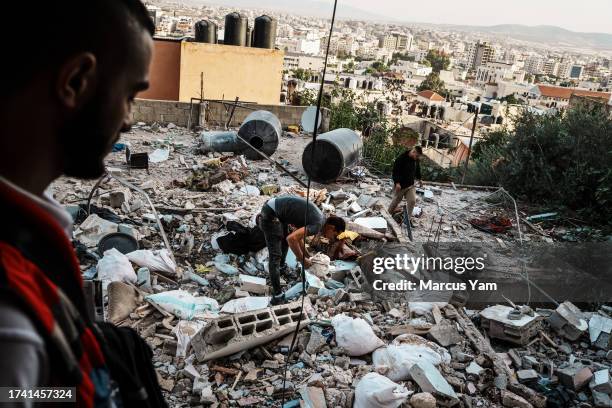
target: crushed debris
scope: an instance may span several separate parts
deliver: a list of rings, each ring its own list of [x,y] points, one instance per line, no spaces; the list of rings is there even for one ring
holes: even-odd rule
[[[387,182],[358,167],[334,183],[324,186],[315,184],[310,197],[325,213],[346,217],[347,230],[334,245],[322,239],[307,242],[315,257],[303,288],[294,254],[289,251],[282,281],[288,303],[270,307],[267,246],[255,218],[269,197],[290,194],[305,196],[306,190],[293,177],[304,178],[301,153],[310,140],[299,135],[272,141],[270,150],[293,178],[264,160],[254,161],[237,153],[200,152],[200,138],[182,128],[138,125],[125,138],[130,150],[148,155],[145,167],[132,152],[130,167],[121,148],[107,158],[107,169],[138,188],[138,192],[110,177],[98,183],[62,178],[53,185],[54,196],[75,215],[74,239],[85,280],[101,280],[105,319],[137,330],[154,350],[153,362],[170,407],[209,406],[278,406],[284,398],[286,407],[398,407],[433,408],[437,406],[487,407],[611,406],[612,316],[610,307],[590,313],[567,301],[552,310],[490,304],[471,310],[460,303],[391,296],[382,298],[371,290],[371,269],[364,260],[382,242],[393,242],[415,249],[424,242],[481,242],[489,251],[503,253],[507,243],[520,241],[549,242],[550,236],[541,229],[528,233],[517,229],[513,211],[481,205],[488,192],[437,186],[421,190],[414,214],[413,243],[385,210],[391,197]],[[124,254],[113,246],[99,254],[97,246],[107,235],[120,232],[133,236],[140,248]],[[554,221],[556,213],[527,217],[531,221]],[[288,354],[297,330],[293,353]],[[302,309],[302,288],[307,294]]]

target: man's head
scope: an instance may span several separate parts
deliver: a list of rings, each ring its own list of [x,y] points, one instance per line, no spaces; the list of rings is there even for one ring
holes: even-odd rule
[[[326,238],[332,240],[336,238],[336,236],[345,231],[346,227],[346,222],[342,218],[335,216],[329,216],[326,220],[322,230],[322,235]]]
[[[138,0],[64,0],[56,2],[37,2],[33,11],[31,3],[23,2],[8,6],[10,18],[9,29],[16,37],[6,40],[9,50],[5,55],[10,56],[13,64],[3,64],[0,89],[0,116],[4,119],[17,115],[25,117],[25,111],[36,114],[28,137],[44,153],[33,159],[50,161],[46,168],[55,173],[82,178],[97,178],[104,172],[103,160],[119,137],[120,132],[129,130],[129,117],[132,103],[137,93],[148,87],[148,71],[152,54],[154,26],[144,5]],[[23,31],[23,17],[29,21],[23,35],[18,31]]]
[[[421,146],[415,146],[410,150],[408,154],[412,159],[417,160],[423,155],[423,152]]]

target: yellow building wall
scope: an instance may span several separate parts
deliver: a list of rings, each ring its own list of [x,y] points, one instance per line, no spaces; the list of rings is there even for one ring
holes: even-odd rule
[[[242,101],[263,104],[279,104],[282,81],[284,51],[234,46],[189,42],[183,41],[180,66],[180,82],[179,101],[189,102],[191,98],[200,98],[201,72],[204,79],[204,98],[234,100],[237,96]]]

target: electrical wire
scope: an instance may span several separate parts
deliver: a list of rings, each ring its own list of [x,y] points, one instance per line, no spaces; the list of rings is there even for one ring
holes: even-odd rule
[[[331,21],[322,75],[317,102],[317,107],[314,121],[312,142],[313,148],[311,154],[311,163],[314,163],[315,153],[317,145],[316,143],[318,134],[320,114],[324,89],[325,79],[327,68],[330,49],[336,16],[338,0],[334,0],[334,4]],[[302,288],[300,314],[298,320],[288,352],[285,363],[283,374],[282,401],[281,406],[285,405],[285,395],[287,372],[290,359],[294,349],[298,334],[300,329],[304,311],[304,304],[306,296],[306,282],[304,262],[306,251],[306,241],[307,233],[305,231],[302,243],[302,254],[303,258],[301,264],[301,274]],[[304,229],[308,224],[308,209],[310,202],[311,177],[308,175],[306,191],[306,206],[304,216]],[[298,258],[298,263],[301,261]]]

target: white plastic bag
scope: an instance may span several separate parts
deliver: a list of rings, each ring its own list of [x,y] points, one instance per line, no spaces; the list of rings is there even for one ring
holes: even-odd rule
[[[405,402],[412,392],[402,385],[397,384],[385,377],[377,373],[368,373],[357,384],[355,390],[355,399],[353,408],[396,408]]]
[[[158,251],[146,250],[139,250],[126,254],[130,261],[141,267],[146,267],[153,271],[164,272],[170,274],[176,274],[176,265],[172,259],[167,249],[156,250]]]
[[[271,297],[258,297],[250,296],[246,297],[237,299],[233,299],[225,303],[222,308],[220,312],[233,314],[247,312],[267,308],[269,304]]]
[[[307,270],[312,274],[322,280],[327,280],[331,278],[330,267],[330,257],[322,253],[318,253],[309,259],[313,265]]]
[[[376,370],[387,369],[385,376],[394,381],[402,381],[411,379],[410,372],[411,367],[417,362],[422,361],[426,361],[435,366],[445,363],[450,363],[451,357],[446,350],[434,343],[426,340],[419,336],[415,335],[402,335],[397,337],[391,345],[377,349],[372,356],[373,364]]]
[[[339,347],[344,348],[349,356],[361,356],[370,353],[380,347],[385,345],[383,341],[375,335],[370,325],[364,320],[360,318],[354,319],[348,316],[343,314],[332,317],[331,322],[336,334],[336,341]]]
[[[188,320],[197,319],[208,319],[218,317],[219,306],[216,300],[208,297],[198,297],[192,296],[189,292],[182,290],[173,290],[146,296],[145,299],[154,303],[162,309],[177,316],[180,319]]]
[[[137,276],[128,257],[117,250],[118,249],[113,248],[112,249],[105,251],[103,258],[98,261],[97,266],[98,275],[99,279],[103,281],[103,286],[106,287],[110,282],[119,281],[129,283],[136,283],[137,279]]]
[[[84,220],[74,234],[75,238],[88,247],[95,247],[103,237],[107,235],[118,231],[118,224],[105,220],[94,214],[92,214]]]
[[[176,357],[185,357],[186,353],[189,343],[194,336],[206,325],[206,322],[200,321],[196,321],[180,320],[172,332],[172,333],[176,335],[177,339]]]

